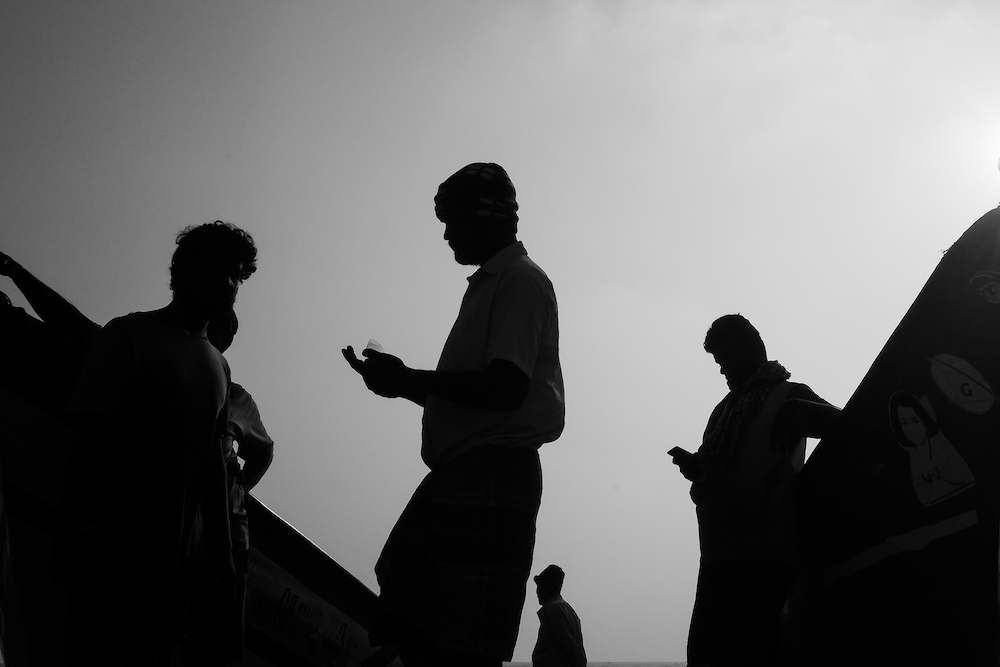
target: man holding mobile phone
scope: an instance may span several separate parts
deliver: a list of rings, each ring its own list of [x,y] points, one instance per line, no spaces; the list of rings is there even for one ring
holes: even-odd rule
[[[684,476],[692,482],[691,496],[696,505],[701,555],[697,589],[688,640],[688,667],[778,663],[779,616],[794,569],[800,558],[792,480],[804,463],[805,437],[823,437],[836,423],[841,412],[814,393],[807,385],[787,381],[791,375],[777,361],[768,361],[761,335],[745,317],[729,314],[712,323],[703,346],[715,359],[731,390],[711,414],[700,448],[694,454],[676,446],[668,452]]]
[[[383,397],[403,397],[423,407],[421,455],[429,470],[391,532],[375,568],[380,588],[378,616],[370,633],[372,644],[395,643],[406,667],[499,667],[513,655],[532,559],[536,520],[541,498],[541,467],[537,448],[560,437],[564,423],[563,381],[558,352],[558,311],[553,285],[516,238],[518,220],[516,194],[506,170],[494,163],[472,163],[443,181],[434,200],[436,217],[444,224],[444,236],[459,264],[476,267],[435,371],[407,368],[400,359],[369,346],[359,359],[350,345],[342,353],[370,390]]]

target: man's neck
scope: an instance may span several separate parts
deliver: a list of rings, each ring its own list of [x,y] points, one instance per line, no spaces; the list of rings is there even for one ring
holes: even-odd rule
[[[184,303],[179,301],[175,298],[166,306],[158,311],[154,311],[162,320],[180,328],[193,335],[206,334],[209,320],[199,313],[194,312]]]

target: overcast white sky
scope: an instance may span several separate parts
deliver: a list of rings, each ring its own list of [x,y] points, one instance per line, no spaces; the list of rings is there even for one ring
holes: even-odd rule
[[[459,0],[324,2],[241,0],[179,0],[175,2],[4,0],[0,16],[0,247],[99,321],[168,303],[167,268],[175,233],[186,225],[224,218],[252,232],[260,247],[259,270],[239,292],[240,333],[229,355],[234,377],[254,395],[277,446],[276,463],[254,494],[376,591],[372,567],[392,525],[421,477],[418,407],[370,395],[340,356],[340,347],[374,338],[414,367],[433,367],[459,306],[469,270],[455,264],[432,210],[437,184],[468,161],[504,164],[519,191],[522,241],[555,284],[560,306],[568,423],[563,438],[541,449],[546,482],[533,569],[555,562],[567,571],[565,595],[582,617],[591,660],[682,661],[698,560],[696,526],[686,484],[664,453],[674,444],[696,449],[706,419],[727,388],[701,344],[709,323],[722,314],[740,311],[759,327],[771,356],[826,399],[843,406],[948,245],[1000,198],[1000,39],[1000,5],[993,0],[776,1],[718,0]],[[530,594],[515,659],[528,660],[538,626]],[[9,280],[0,287],[24,306]]]

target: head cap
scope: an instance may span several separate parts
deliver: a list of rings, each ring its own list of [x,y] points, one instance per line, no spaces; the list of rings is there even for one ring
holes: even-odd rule
[[[489,222],[505,222],[512,225],[516,231],[518,205],[516,199],[516,191],[507,173],[500,165],[493,163],[472,163],[461,169],[447,179],[441,184],[435,197],[435,213],[440,220],[455,216],[466,216]]]
[[[540,573],[532,578],[537,585],[553,588],[558,590],[562,587],[565,575],[564,571],[558,566],[554,564],[550,564]]]

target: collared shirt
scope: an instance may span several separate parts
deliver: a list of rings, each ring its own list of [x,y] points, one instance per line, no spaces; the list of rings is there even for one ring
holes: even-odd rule
[[[583,642],[581,621],[575,611],[559,594],[541,605],[537,613],[540,623],[537,641],[532,653],[532,667],[586,667],[587,660]]]
[[[456,372],[484,371],[493,359],[502,359],[513,363],[530,378],[528,395],[518,409],[502,410],[466,406],[435,396],[428,397],[423,414],[422,458],[432,469],[478,446],[534,448],[558,438],[563,429],[565,412],[562,376],[558,353],[558,317],[555,293],[547,275],[528,257],[522,243],[516,242],[501,250],[472,275],[456,321],[446,342],[437,366],[437,371]]]

